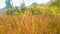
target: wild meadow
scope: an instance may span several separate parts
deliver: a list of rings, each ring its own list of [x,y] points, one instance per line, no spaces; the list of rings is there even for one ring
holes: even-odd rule
[[[0,34],[60,34],[60,6],[56,5],[58,4],[50,5],[47,6],[45,5],[42,6],[35,4],[34,5],[26,7],[22,8],[24,7],[20,8],[22,7],[15,9],[16,8],[11,8],[5,9],[5,11],[1,13],[0,14]]]

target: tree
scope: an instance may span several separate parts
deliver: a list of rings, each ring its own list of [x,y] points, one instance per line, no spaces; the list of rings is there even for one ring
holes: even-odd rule
[[[21,9],[23,13],[26,9],[25,3],[24,0],[22,2]]]
[[[32,13],[32,14],[37,15],[41,14],[41,12],[39,8],[40,8],[40,5],[35,2],[31,5],[30,9]]]
[[[11,3],[10,5],[11,0],[6,0],[6,14],[8,15],[12,15],[14,13],[14,9],[11,5]]]
[[[11,3],[10,5],[11,0],[6,0],[6,8],[7,8],[11,7]]]
[[[60,0],[55,0],[55,2],[51,4],[54,6],[58,6],[59,8],[60,4]]]

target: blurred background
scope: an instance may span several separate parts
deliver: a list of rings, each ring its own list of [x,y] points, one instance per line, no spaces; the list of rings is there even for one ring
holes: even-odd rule
[[[25,3],[26,6],[30,6],[31,5],[35,2],[39,4],[44,4],[49,2],[53,0],[0,0],[0,9],[1,9],[7,6],[6,4],[10,2],[11,6],[14,7],[18,6],[18,7],[23,3]]]

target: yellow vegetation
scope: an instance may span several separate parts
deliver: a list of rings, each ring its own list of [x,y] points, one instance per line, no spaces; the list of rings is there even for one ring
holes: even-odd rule
[[[42,7],[36,6],[38,7],[31,7],[31,9],[26,9],[24,13],[22,12],[21,11],[19,8],[15,14],[13,9],[7,9],[7,13],[6,11],[7,15],[5,14],[1,14],[0,17],[0,34],[60,34],[60,16],[56,13],[58,10],[57,6],[56,8],[54,7],[46,7],[40,6]],[[13,14],[12,12],[13,10]],[[21,12],[18,12],[19,11]],[[56,12],[55,13],[55,11],[56,11]],[[10,16],[10,14],[11,14],[11,15]]]

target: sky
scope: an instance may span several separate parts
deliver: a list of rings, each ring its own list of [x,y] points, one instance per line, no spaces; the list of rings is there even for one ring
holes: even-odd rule
[[[50,1],[51,0],[24,0],[26,6],[28,6],[35,2],[39,4],[46,3]],[[11,0],[11,4],[14,6],[12,7],[19,6],[21,5],[23,1],[21,0]],[[0,9],[4,8],[5,7],[6,7],[5,1],[7,0],[0,0]]]

